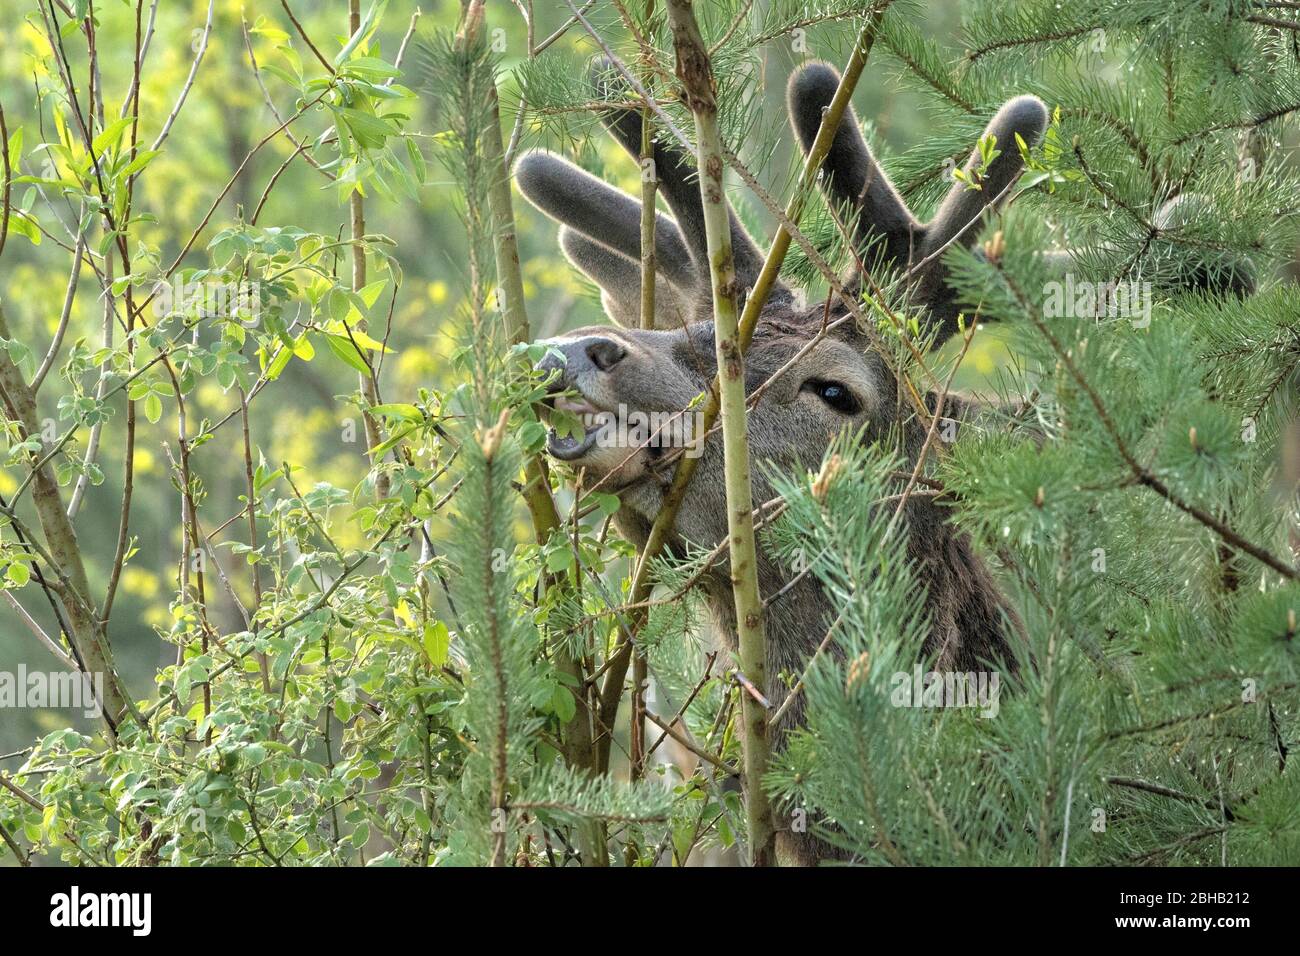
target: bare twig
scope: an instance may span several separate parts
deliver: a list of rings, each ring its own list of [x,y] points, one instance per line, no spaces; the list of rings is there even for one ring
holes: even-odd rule
[[[207,50],[212,23],[215,0],[209,0],[204,27],[186,80],[162,128],[150,148],[155,151],[161,148],[168,136],[195,82],[199,68]]]
[[[645,716],[671,738],[692,753],[729,776],[740,776],[739,772],[728,764],[718,756],[705,750],[697,744],[685,733],[677,729],[671,724],[652,712],[647,710]]]
[[[78,232],[71,268],[58,324],[50,345],[32,381],[31,386],[33,394],[38,393],[43,382],[55,362],[67,328],[78,285],[82,262],[82,255],[86,247],[84,232]]]
[[[335,72],[333,66],[314,44],[289,6],[286,0],[281,0],[281,5],[289,18],[293,26],[315,57],[332,76]],[[352,29],[356,29],[355,25]]]
[[[44,630],[31,616],[7,588],[3,593],[6,600],[17,613],[24,623],[37,639],[68,669],[75,672],[80,672],[78,665]]]

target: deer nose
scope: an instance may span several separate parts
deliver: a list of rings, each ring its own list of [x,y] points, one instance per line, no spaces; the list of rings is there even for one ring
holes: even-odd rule
[[[626,354],[626,349],[614,340],[603,338],[595,338],[586,343],[585,351],[587,356],[600,371],[607,372],[622,360]]]
[[[615,340],[599,335],[568,339],[552,339],[542,343],[551,346],[536,366],[537,370],[550,378],[548,392],[556,394],[574,387],[585,371],[607,372],[626,356],[626,349]]]

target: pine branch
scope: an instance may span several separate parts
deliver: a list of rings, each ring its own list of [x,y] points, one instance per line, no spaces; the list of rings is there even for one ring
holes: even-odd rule
[[[966,61],[973,63],[993,52],[1025,46],[1055,43],[1063,40],[1070,39],[1101,29],[1100,24],[1090,23],[1063,30],[1042,33],[1037,35],[1009,38],[990,43],[970,51],[966,55]]]
[[[1138,461],[1116,427],[1100,397],[1079,369],[1072,356],[1051,331],[1020,288],[1005,270],[1001,262],[994,260],[990,263],[998,272],[1025,314],[1048,342],[1058,359],[1083,391],[1096,412],[1100,422],[1138,484],[1147,487],[1174,506],[1217,534],[1228,545],[1253,557],[1289,580],[1300,580],[1300,572],[1265,549],[1247,540],[1218,518],[1199,507],[1184,500],[1164,483],[1161,479]]]

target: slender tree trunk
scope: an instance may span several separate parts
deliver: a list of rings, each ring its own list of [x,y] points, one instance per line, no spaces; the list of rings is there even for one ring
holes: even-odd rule
[[[67,515],[60,490],[49,463],[37,466],[32,487],[32,497],[50,554],[64,583],[63,601],[72,633],[67,636],[73,642],[77,657],[89,678],[103,680],[102,716],[109,738],[115,742],[119,722],[127,714],[138,721],[139,715],[114,666],[110,645],[90,598],[90,591],[82,555],[75,531]],[[21,424],[26,436],[38,436],[41,432],[35,397],[7,351],[0,355],[0,388],[10,412]],[[11,339],[3,309],[0,305],[0,338]]]
[[[676,70],[695,118],[701,191],[711,278],[725,463],[724,467],[730,543],[730,572],[735,605],[740,664],[745,677],[755,688],[766,688],[766,653],[762,599],[759,592],[747,431],[743,350],[740,339],[736,281],[724,189],[725,164],[717,123],[717,106],[708,54],[689,0],[667,0],[677,63]],[[775,829],[771,808],[761,782],[770,758],[766,709],[750,693],[742,693],[743,769],[751,865],[775,865]]]
[[[349,205],[352,277],[351,285],[354,292],[359,292],[366,285],[367,275],[365,248],[361,241],[365,233],[364,200],[360,192],[354,188],[349,197]],[[380,402],[375,374],[360,373],[360,389],[368,405],[373,406]],[[376,447],[382,439],[378,424],[367,408],[363,413],[364,430],[369,449]],[[349,35],[354,34],[361,26],[361,0],[349,0]],[[388,477],[379,471],[376,475],[376,495],[380,498],[388,497],[390,488]],[[374,357],[372,352],[367,358],[367,364],[373,368]],[[383,456],[376,456],[373,463],[377,468]]]
[[[496,601],[490,598],[487,610],[488,621],[487,634],[490,650],[490,665],[496,705],[496,724],[491,745],[491,767],[492,849],[490,863],[491,867],[504,867],[506,863],[507,837],[504,816],[507,812],[509,716],[509,690],[502,646],[501,622],[497,615]],[[481,441],[485,488],[484,503],[488,510],[483,516],[483,528],[492,529],[495,520],[491,511],[496,505],[494,471],[498,467],[496,456],[506,424],[504,413],[502,419],[485,433]],[[490,557],[491,549],[484,550],[485,565],[477,571],[483,575],[484,594],[493,595],[497,574]]]
[[[520,263],[509,172],[506,166],[506,151],[501,131],[499,99],[494,85],[488,89],[488,120],[485,125],[484,144],[488,169],[488,203],[497,277],[496,299],[511,342],[519,345],[531,341]],[[593,745],[592,710],[585,689],[586,678],[580,660],[559,642],[553,650],[557,668],[569,679],[578,705],[573,718],[562,729],[563,754],[568,765],[578,770],[591,770],[593,765]],[[544,544],[562,524],[550,488],[550,480],[544,460],[534,455],[525,462],[525,480],[522,492],[532,520],[537,543]],[[598,823],[588,821],[579,826],[582,859],[586,865],[604,866],[608,859]],[[472,45],[481,42],[484,23],[484,0],[470,0],[459,33],[461,41]],[[547,586],[565,586],[560,579],[552,579]]]
[[[639,323],[642,329],[654,329],[656,324],[656,254],[655,243],[657,171],[654,165],[652,113],[648,107],[642,110],[642,122],[640,152],[641,182],[640,258],[641,276]],[[648,664],[644,651],[638,647],[633,660],[633,697],[631,745],[631,776],[634,781],[641,779],[645,770],[645,740],[646,686],[648,679]],[[645,69],[643,82],[647,90],[652,90],[651,63],[643,63]],[[655,0],[646,0],[645,14],[648,22],[653,12]]]

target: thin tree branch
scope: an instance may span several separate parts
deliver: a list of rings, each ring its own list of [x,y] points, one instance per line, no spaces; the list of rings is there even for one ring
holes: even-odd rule
[[[43,382],[55,362],[67,328],[78,285],[82,262],[82,255],[86,247],[85,233],[78,231],[75,248],[73,254],[73,261],[66,288],[64,300],[58,324],[50,345],[31,383],[32,394],[38,393]]]
[[[150,148],[155,151],[159,150],[169,135],[172,127],[182,108],[195,82],[200,65],[208,48],[208,42],[211,30],[215,0],[209,0],[204,27],[186,80],[162,128]]]
[[[759,589],[757,548],[753,523],[743,351],[737,300],[737,283],[730,238],[729,213],[725,198],[725,166],[717,121],[717,104],[710,61],[690,0],[666,0],[676,56],[676,71],[696,122],[699,180],[711,280],[718,370],[717,395],[723,430],[724,468],[730,549],[730,575],[735,608],[740,668],[751,686],[767,688],[767,658],[762,596]],[[775,824],[763,782],[771,754],[765,710],[751,695],[742,697],[743,784],[747,811],[750,862],[755,867],[775,865]]]

